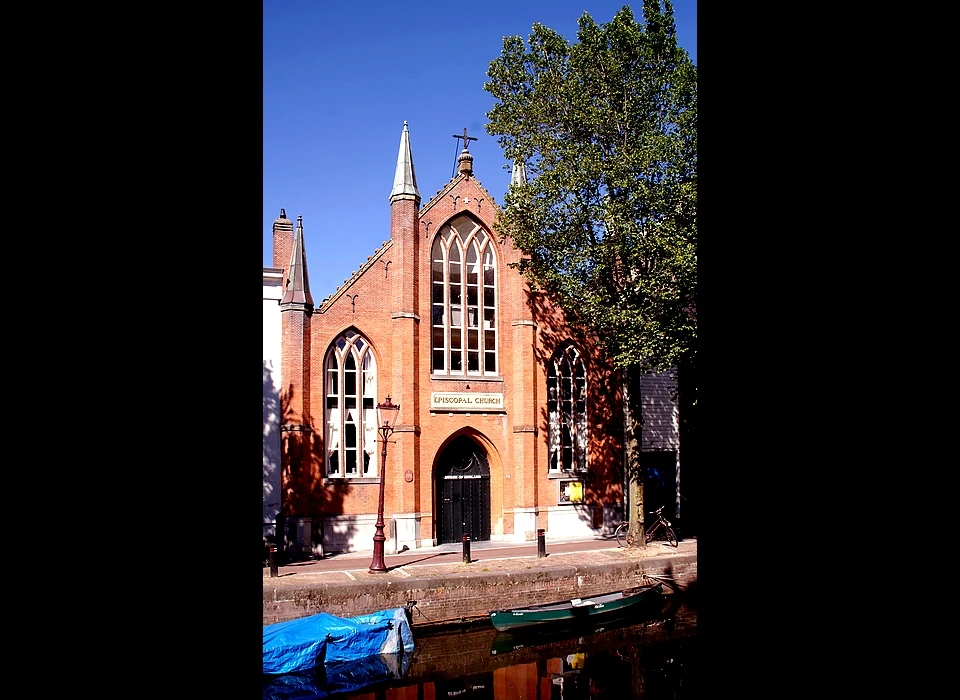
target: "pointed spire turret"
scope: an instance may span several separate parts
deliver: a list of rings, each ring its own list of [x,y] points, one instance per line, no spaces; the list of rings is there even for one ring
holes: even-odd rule
[[[525,162],[523,160],[514,163],[511,178],[510,185],[518,185],[527,184],[527,178],[525,166]]]
[[[401,138],[393,188],[390,194],[389,200],[391,204],[398,199],[414,199],[419,203],[421,196],[417,186],[414,165],[410,144],[408,123],[405,119]]]
[[[280,302],[281,310],[297,309],[309,311],[313,311],[313,300],[309,289],[302,222],[302,215],[298,215],[297,223],[287,277],[286,287]]]

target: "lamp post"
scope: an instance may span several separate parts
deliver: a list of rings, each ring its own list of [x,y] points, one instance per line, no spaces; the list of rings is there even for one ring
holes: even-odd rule
[[[384,542],[386,538],[384,534],[384,503],[385,475],[388,437],[394,432],[395,421],[400,409],[399,404],[393,405],[389,394],[383,403],[377,405],[378,418],[380,423],[378,430],[381,436],[382,447],[381,458],[378,509],[378,517],[375,525],[376,529],[373,539],[373,558],[369,570],[372,574],[388,572],[384,562]]]

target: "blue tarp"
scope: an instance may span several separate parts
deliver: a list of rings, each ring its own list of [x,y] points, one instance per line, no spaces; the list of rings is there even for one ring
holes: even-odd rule
[[[414,641],[405,608],[396,608],[350,618],[343,618],[324,613],[265,626],[263,630],[263,674],[280,674],[306,671],[331,662],[352,661],[382,654],[395,654],[414,651]]]

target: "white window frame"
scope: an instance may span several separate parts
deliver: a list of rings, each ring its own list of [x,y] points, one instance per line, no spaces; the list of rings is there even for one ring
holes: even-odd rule
[[[588,469],[587,377],[586,368],[579,350],[571,343],[566,343],[557,349],[549,361],[547,381],[548,435],[548,474],[561,475],[585,473]]]
[[[347,329],[330,345],[324,359],[324,450],[323,473],[327,479],[348,479],[379,478],[376,454],[377,426],[376,406],[377,386],[376,360],[370,342],[355,329]],[[351,437],[356,444],[343,446],[345,437]],[[348,359],[353,359],[353,369],[348,368]],[[335,451],[337,455],[335,470],[332,458]]]
[[[495,239],[475,220],[462,212],[439,228],[431,248],[431,371],[434,376],[498,377],[497,289],[498,281]]]

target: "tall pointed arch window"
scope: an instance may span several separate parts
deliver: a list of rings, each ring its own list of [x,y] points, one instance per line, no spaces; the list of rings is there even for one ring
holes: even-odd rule
[[[558,349],[550,360],[548,368],[549,472],[557,474],[587,471],[587,453],[586,377],[584,364],[579,352],[573,345],[567,344]]]
[[[348,330],[336,339],[327,352],[325,363],[324,389],[325,393],[325,432],[326,474],[328,478],[354,478],[377,477],[376,443],[377,429],[375,404],[376,390],[376,363],[370,344],[356,331]]]
[[[496,259],[493,239],[475,220],[466,215],[459,215],[440,228],[432,246],[431,258],[432,374],[440,375],[497,376],[497,348]]]

